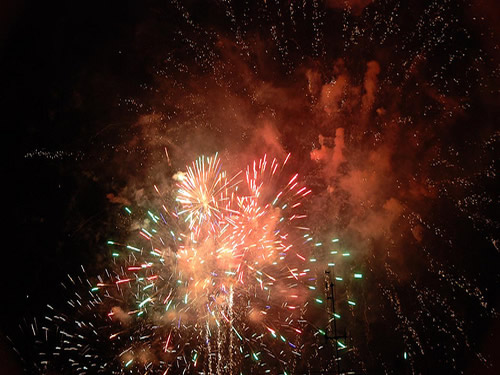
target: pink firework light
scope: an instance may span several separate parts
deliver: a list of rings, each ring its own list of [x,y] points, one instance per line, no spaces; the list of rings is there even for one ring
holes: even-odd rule
[[[151,354],[152,349],[146,350],[152,358],[164,358],[168,368],[172,366],[171,356],[189,346],[192,359],[187,367],[204,366],[208,368],[221,366],[223,357],[214,358],[209,352],[223,354],[233,370],[241,366],[246,354],[257,362],[262,360],[262,352],[275,359],[278,353],[272,353],[262,335],[266,333],[294,351],[300,344],[302,329],[297,323],[303,311],[304,298],[297,298],[308,294],[307,281],[308,271],[300,268],[307,256],[302,253],[308,244],[303,235],[309,229],[300,222],[307,217],[301,212],[303,199],[312,191],[300,184],[297,173],[287,178],[282,174],[290,154],[281,165],[276,158],[269,162],[266,155],[230,178],[222,168],[220,159],[216,156],[197,159],[179,178],[177,201],[181,208],[177,214],[163,206],[163,211],[179,222],[175,233],[164,217],[147,212],[153,218],[150,228],[143,228],[139,233],[148,243],[149,252],[142,246],[124,245],[133,253],[124,275],[112,282],[121,294],[133,294],[134,308],[128,306],[128,315],[144,320],[157,329],[151,335],[163,332],[166,338],[162,344],[163,354]],[[143,344],[140,350],[127,348],[127,353],[145,351]],[[125,332],[119,331],[109,336],[114,339]],[[237,180],[240,175],[245,175],[244,181]]]

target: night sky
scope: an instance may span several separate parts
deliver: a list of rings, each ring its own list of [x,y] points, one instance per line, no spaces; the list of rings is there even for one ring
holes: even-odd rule
[[[499,155],[500,6],[494,1],[372,1],[368,0],[286,1],[171,1],[4,1],[0,6],[0,83],[4,136],[4,243],[2,254],[0,328],[0,374],[83,374],[56,357],[46,370],[39,353],[48,350],[32,332],[32,322],[48,315],[47,303],[70,318],[73,310],[66,304],[67,295],[80,291],[77,286],[63,287],[71,276],[94,279],[115,265],[107,241],[113,238],[130,239],[138,222],[124,214],[124,207],[146,208],[156,204],[154,184],[170,199],[176,192],[173,176],[201,155],[218,154],[229,171],[237,171],[265,154],[282,159],[291,152],[290,166],[313,191],[307,201],[307,224],[317,241],[338,237],[351,255],[344,268],[363,272],[363,281],[340,294],[357,299],[357,308],[346,310],[345,328],[353,340],[343,368],[361,374],[495,374],[499,367],[500,258],[498,165]],[[144,367],[124,369],[112,347],[100,344],[92,349],[111,365],[102,373],[145,373]],[[322,351],[298,362],[292,374],[335,373],[332,369],[314,367],[329,362]],[[264,373],[252,367],[247,373]]]

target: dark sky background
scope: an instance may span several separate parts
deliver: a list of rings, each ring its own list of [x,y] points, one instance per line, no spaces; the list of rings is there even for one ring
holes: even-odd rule
[[[117,218],[124,202],[140,205],[152,185],[168,181],[175,172],[201,154],[219,152],[230,167],[261,157],[264,152],[281,156],[292,151],[293,163],[315,194],[309,209],[311,226],[318,237],[339,234],[353,251],[355,263],[364,270],[363,311],[352,315],[352,333],[361,359],[352,362],[366,373],[441,373],[492,374],[498,371],[500,245],[498,213],[499,99],[500,58],[498,17],[500,9],[495,1],[338,1],[298,2],[140,1],[55,1],[51,2],[5,1],[0,5],[0,86],[5,149],[3,182],[6,205],[1,279],[3,287],[0,314],[0,373],[22,373],[21,367],[32,368],[34,340],[18,328],[45,312],[45,304],[64,305],[58,298],[59,283],[83,265],[89,275],[99,275],[111,260],[106,241],[124,228]],[[23,363],[12,349],[11,339],[29,363]],[[400,358],[405,351],[411,354],[411,365]],[[165,160],[164,147],[168,147],[172,165]],[[477,353],[487,358],[482,364]]]

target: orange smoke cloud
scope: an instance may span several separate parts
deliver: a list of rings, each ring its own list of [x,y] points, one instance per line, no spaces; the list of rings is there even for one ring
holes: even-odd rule
[[[367,63],[367,70],[365,74],[364,81],[364,87],[365,93],[362,98],[362,104],[361,106],[363,114],[363,122],[367,121],[369,112],[372,108],[375,101],[375,96],[378,85],[378,81],[377,77],[380,72],[380,68],[379,64],[375,61],[371,61]]]
[[[328,180],[329,179],[335,176],[338,168],[345,160],[343,153],[345,147],[344,140],[344,128],[337,128],[335,132],[335,138],[333,139],[319,135],[319,142],[322,148],[312,150],[310,154],[311,159],[320,162],[323,168],[323,172]],[[331,148],[328,143],[333,143]]]

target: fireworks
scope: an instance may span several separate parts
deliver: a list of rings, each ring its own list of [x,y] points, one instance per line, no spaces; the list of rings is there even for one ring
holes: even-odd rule
[[[37,309],[49,302],[49,313],[39,314],[27,332],[36,334],[40,372],[63,369],[72,373],[294,373],[332,372],[340,349],[345,373],[425,373],[429,371],[459,373],[475,366],[472,356],[488,367],[487,329],[494,326],[498,239],[494,205],[498,133],[493,125],[498,73],[490,6],[449,1],[408,2],[312,2],[217,2],[206,7],[194,2],[165,1],[161,6],[138,7],[125,22],[131,33],[114,32],[101,39],[101,30],[123,30],[120,22],[112,28],[105,16],[93,39],[78,26],[77,33],[90,38],[82,56],[67,57],[66,38],[59,38],[62,59],[55,74],[39,74],[12,60],[19,69],[7,86],[17,120],[26,116],[26,144],[13,146],[24,153],[24,160],[13,169],[24,177],[12,184],[19,242],[9,268],[16,283],[3,298],[20,309],[4,309],[8,328],[26,303]],[[180,156],[209,149],[224,153],[197,158],[185,168],[176,166]],[[54,279],[60,280],[62,272],[72,275],[59,303],[52,300]],[[106,191],[109,202],[125,206],[122,215],[99,216],[109,209],[97,195]],[[45,103],[50,116],[38,116],[39,110],[26,110],[26,103]],[[297,150],[297,176],[283,150]],[[81,262],[93,271],[76,276],[73,267]],[[174,181],[158,181],[168,171]],[[47,272],[43,285],[37,281],[41,271]],[[155,164],[165,150],[165,165]],[[63,8],[68,17],[82,13]],[[106,62],[89,70],[88,62]],[[8,46],[24,45],[25,36]],[[97,81],[100,100],[93,100]],[[48,87],[43,77],[56,77]],[[67,35],[58,29],[46,35]],[[99,249],[109,237],[109,248]],[[109,249],[113,262],[104,260]]]
[[[289,374],[299,360],[304,346],[303,330],[309,325],[304,318],[310,292],[316,289],[306,261],[312,245],[302,208],[311,190],[301,184],[299,176],[283,173],[289,154],[282,165],[275,159],[269,162],[266,155],[229,179],[217,157],[198,159],[179,181],[175,207],[161,206],[161,210],[148,210],[138,236],[128,244],[110,240],[115,266],[92,285],[89,300],[77,294],[70,301],[79,311],[76,332],[67,333],[59,349],[71,358],[79,372],[91,368],[116,372],[149,370],[154,374],[183,371],[224,374],[231,374],[240,371],[259,372],[262,368]],[[98,350],[107,341],[112,348],[112,357],[99,358]],[[127,207],[126,213],[133,216],[133,210]],[[324,302],[316,298],[318,305]]]
[[[179,186],[178,195],[176,199],[182,206],[182,210],[178,215],[185,215],[185,221],[189,222],[189,229],[198,237],[203,234],[200,232],[205,229],[213,233],[217,233],[219,229],[219,225],[225,214],[230,212],[229,204],[230,198],[228,195],[233,186],[231,185],[238,175],[236,175],[228,181],[225,172],[221,170],[220,160],[217,154],[213,157],[202,157],[193,162],[193,166],[187,167],[187,172],[178,174]]]

